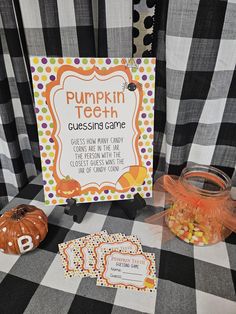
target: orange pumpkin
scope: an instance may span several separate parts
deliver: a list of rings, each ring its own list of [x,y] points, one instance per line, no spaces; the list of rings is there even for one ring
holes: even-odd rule
[[[22,204],[4,213],[0,218],[0,251],[7,254],[22,254],[32,250],[38,246],[40,242],[44,239],[48,231],[48,221],[47,217],[43,211],[35,206]]]
[[[63,197],[70,198],[80,194],[81,188],[81,187],[78,181],[75,180],[70,178],[69,176],[68,176],[58,182],[56,189],[56,194]]]

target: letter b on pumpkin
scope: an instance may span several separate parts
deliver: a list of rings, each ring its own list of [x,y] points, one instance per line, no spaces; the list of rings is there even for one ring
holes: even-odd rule
[[[31,236],[27,235],[24,235],[20,237],[17,240],[19,249],[21,253],[24,253],[29,251],[32,250],[34,245],[33,244]]]

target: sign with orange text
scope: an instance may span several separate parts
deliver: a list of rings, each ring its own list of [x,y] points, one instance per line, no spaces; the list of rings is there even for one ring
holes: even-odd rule
[[[68,198],[76,198],[77,202],[85,202],[108,201],[133,198],[134,194],[139,193],[144,197],[151,197],[152,183],[153,137],[154,112],[155,58],[139,58],[135,59],[123,58],[57,58],[34,57],[30,59],[35,101],[35,109],[37,120],[43,176],[45,204],[64,204]]]

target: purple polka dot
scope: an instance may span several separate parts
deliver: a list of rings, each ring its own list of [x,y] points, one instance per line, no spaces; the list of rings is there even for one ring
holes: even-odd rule
[[[110,64],[111,62],[112,61],[108,58],[107,60],[106,58],[106,64]]]
[[[141,64],[142,60],[141,62],[141,59],[137,59],[136,62],[137,64]]]
[[[43,149],[43,146],[41,144],[39,147],[40,151],[44,150]]]
[[[35,69],[32,65],[31,67],[31,71],[32,73],[35,72]]]
[[[125,195],[121,194],[120,197],[122,199],[126,198],[125,197]]]
[[[147,130],[147,132],[151,132],[152,131],[151,127],[148,127]]]
[[[47,59],[46,58],[42,58],[41,61],[44,65],[45,64],[47,63]]]
[[[80,61],[77,57],[75,60],[74,58],[74,63],[77,64],[81,63],[80,62]]]
[[[45,180],[43,180],[43,185],[46,185],[47,183],[47,181]]]
[[[141,150],[142,153],[145,153],[146,151],[145,147],[144,149],[143,147]]]
[[[51,81],[54,81],[55,80],[55,76],[53,75],[51,75],[50,78]]]
[[[39,89],[43,89],[43,84],[39,83],[38,86]]]
[[[109,190],[104,190],[104,193],[107,194],[109,193]]]
[[[48,196],[51,198],[54,196],[53,193],[49,193]]]
[[[144,113],[142,113],[141,117],[144,118],[146,118],[146,114]]]
[[[47,128],[47,124],[46,123],[42,123],[42,128]]]
[[[147,94],[150,96],[152,95],[152,91],[150,89]]]
[[[146,163],[147,166],[150,166],[151,164],[150,160],[149,162],[148,160]]]
[[[97,201],[98,199],[98,197],[96,195],[94,198],[94,201]]]
[[[37,108],[35,108],[35,113],[38,113],[39,111],[39,109]]]
[[[52,143],[54,143],[54,140],[51,138],[48,140]]]
[[[147,80],[147,76],[145,75],[143,75],[142,78],[143,80]]]
[[[48,159],[46,159],[45,162],[46,164],[50,164],[52,162]]]
[[[145,194],[147,195],[145,196],[150,197],[150,193],[149,192]]]
[[[131,188],[131,192],[135,192],[135,188]]]

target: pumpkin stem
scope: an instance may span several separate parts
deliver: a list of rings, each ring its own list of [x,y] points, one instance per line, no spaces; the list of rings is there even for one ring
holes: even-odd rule
[[[11,217],[14,220],[19,220],[23,218],[28,211],[27,207],[23,206],[25,205],[19,205],[21,206],[17,206],[14,212]]]

